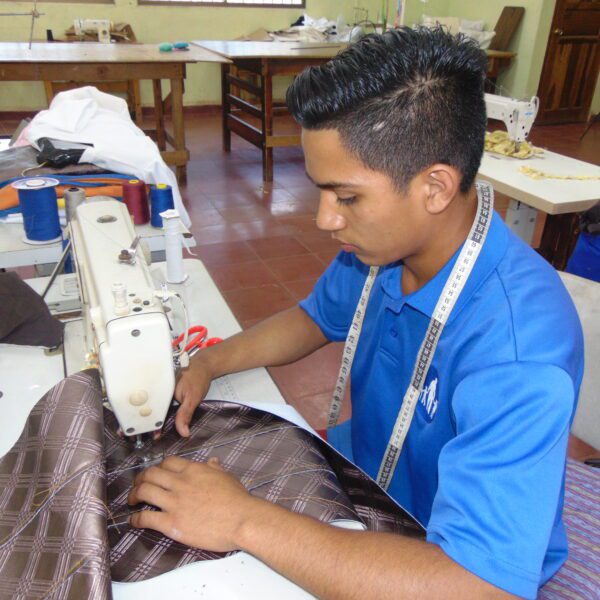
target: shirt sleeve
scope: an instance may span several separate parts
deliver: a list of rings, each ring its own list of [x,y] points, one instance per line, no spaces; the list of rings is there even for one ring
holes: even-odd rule
[[[515,362],[488,368],[466,377],[456,388],[452,399],[457,435],[441,450],[438,467],[439,482],[427,531],[427,540],[440,546],[448,556],[474,574],[500,588],[524,598],[535,598],[542,580],[542,567],[555,522],[560,518],[564,486],[564,474],[569,428],[575,401],[573,381],[565,371],[553,365],[524,362]]]
[[[368,267],[362,263],[351,253],[340,252],[324,273],[319,279],[310,295],[298,304],[319,327],[327,339],[331,341],[345,341],[365,281],[369,271]]]

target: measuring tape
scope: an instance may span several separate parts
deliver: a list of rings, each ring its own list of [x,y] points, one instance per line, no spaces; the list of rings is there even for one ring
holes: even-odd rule
[[[438,300],[416,359],[411,378],[411,382],[406,392],[381,464],[376,482],[386,491],[392,478],[413,417],[418,399],[421,393],[439,341],[445,325],[472,271],[488,233],[493,209],[493,188],[486,182],[477,182],[476,187],[478,204],[476,216],[468,236]],[[371,267],[360,297],[345,344],[342,361],[332,399],[328,422],[328,428],[335,426],[338,421],[343,399],[360,334],[369,297],[380,267]]]

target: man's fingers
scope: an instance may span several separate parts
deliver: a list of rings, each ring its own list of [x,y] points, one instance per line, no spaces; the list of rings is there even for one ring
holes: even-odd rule
[[[142,503],[144,503],[152,505],[165,510],[170,504],[170,493],[161,487],[148,482],[143,482],[140,484],[135,486],[130,490],[127,501],[131,505]]]
[[[191,393],[189,391],[181,401],[181,404],[176,414],[175,425],[178,432],[182,437],[190,437],[189,423],[195,410],[198,405],[191,397]]]
[[[159,468],[162,468],[173,473],[180,473],[188,467],[192,462],[183,458],[173,455],[171,455],[166,458],[163,461],[159,466]]]
[[[168,491],[173,489],[175,482],[173,475],[173,471],[155,466],[153,466],[143,471],[136,476],[134,482],[134,486],[138,486],[144,482],[150,483],[160,487]]]
[[[212,468],[220,471],[224,471],[224,469],[221,464],[218,458],[216,457],[212,457],[208,459],[207,464],[208,466]]]
[[[168,536],[172,527],[170,526],[171,518],[163,512],[150,510],[143,510],[131,514],[129,518],[129,523],[132,527],[139,528],[147,528],[155,530]]]

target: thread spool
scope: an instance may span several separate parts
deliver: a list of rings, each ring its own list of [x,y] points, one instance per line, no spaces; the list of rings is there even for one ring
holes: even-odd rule
[[[123,183],[123,200],[127,207],[130,214],[132,215],[134,224],[139,225],[147,224],[150,219],[150,215],[146,187],[145,183],[140,180],[133,179]]]
[[[70,222],[71,220],[76,218],[76,207],[85,201],[85,189],[78,187],[70,187],[64,192],[65,208],[65,213],[67,222]]]
[[[182,245],[182,237],[180,227],[180,218],[177,210],[171,209],[164,212],[160,215],[163,220],[165,232],[165,251],[166,257],[167,275],[166,279],[168,283],[183,283],[187,278],[183,268]]]
[[[174,203],[171,185],[163,184],[152,185],[150,192],[151,214],[151,223],[152,227],[163,228],[163,219],[159,214],[170,209],[174,209]]]
[[[59,184],[58,180],[52,178],[40,177],[19,180],[12,183],[12,187],[18,190],[19,202],[24,224],[25,236],[22,240],[26,243],[35,245],[52,243],[60,240],[62,234],[59,220],[57,198],[55,187]]]

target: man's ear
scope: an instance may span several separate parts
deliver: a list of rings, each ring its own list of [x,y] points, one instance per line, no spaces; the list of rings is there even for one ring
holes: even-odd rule
[[[439,214],[446,210],[460,191],[460,184],[462,177],[461,173],[455,168],[445,164],[439,163],[431,166],[425,170],[420,174],[422,189],[424,193],[424,207],[427,212],[433,215]]]

